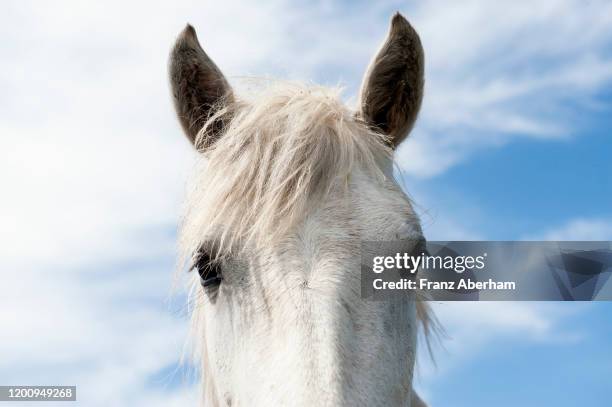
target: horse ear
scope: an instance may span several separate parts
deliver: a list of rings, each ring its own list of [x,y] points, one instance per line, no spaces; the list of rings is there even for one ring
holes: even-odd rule
[[[369,124],[388,136],[393,147],[395,147],[404,140],[413,126],[421,105],[424,81],[424,53],[418,34],[401,14],[396,13],[392,19],[388,36],[367,71],[362,84],[360,99],[360,112],[363,119]]]
[[[209,147],[219,138],[223,127],[222,118],[218,119],[219,123],[215,122],[205,134],[197,137],[200,131],[209,118],[213,116],[218,108],[233,101],[233,94],[229,84],[219,69],[203,50],[197,38],[195,30],[191,25],[187,25],[177,39],[170,55],[169,66],[169,77],[174,104],[179,120],[186,135],[193,145],[199,150]]]

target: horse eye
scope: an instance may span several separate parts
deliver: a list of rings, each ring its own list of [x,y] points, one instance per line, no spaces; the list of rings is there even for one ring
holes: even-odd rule
[[[204,251],[199,251],[190,270],[197,270],[200,277],[201,285],[204,287],[212,287],[219,286],[222,280],[221,267],[219,262],[211,259],[210,254]]]

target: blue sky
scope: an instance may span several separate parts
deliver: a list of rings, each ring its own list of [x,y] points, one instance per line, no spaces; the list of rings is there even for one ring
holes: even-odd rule
[[[441,406],[482,406],[491,405],[505,407],[520,405],[531,406],[603,406],[608,404],[610,383],[612,349],[610,343],[612,328],[609,306],[596,306],[577,314],[566,317],[560,329],[580,333],[579,337],[556,340],[530,340],[520,335],[516,335],[494,341],[479,349],[478,356],[462,362],[460,370],[437,378],[433,386],[438,389],[430,400]],[[568,309],[576,305],[563,303],[561,307]]]
[[[276,77],[344,86],[347,103],[354,103],[362,73],[385,34],[391,14],[399,9],[419,31],[426,51],[426,89],[423,109],[412,135],[396,154],[408,194],[415,200],[429,240],[490,239],[612,240],[612,161],[612,6],[608,1],[539,0],[526,3],[484,0],[424,2],[261,1],[230,0],[222,2],[191,1],[163,2],[111,0],[103,3],[78,1],[8,1],[0,18],[2,68],[0,79],[0,179],[3,186],[0,257],[3,282],[0,292],[0,384],[77,384],[81,406],[184,405],[197,398],[193,372],[177,367],[189,323],[181,294],[172,299],[175,233],[184,186],[194,157],[174,117],[166,81],[166,57],[175,36],[188,20],[196,27],[204,47],[241,91],[248,86],[241,76]],[[608,303],[466,303],[435,306],[448,335],[436,349],[437,368],[425,356],[420,359],[417,386],[432,406],[544,406],[605,405],[612,365],[612,306]]]
[[[432,179],[407,181],[426,189],[439,199],[460,197],[463,205],[469,204],[478,208],[478,213],[473,220],[480,231],[490,239],[519,239],[528,236],[538,237],[536,231],[546,230],[551,225],[560,225],[575,217],[593,219],[609,219],[612,199],[612,184],[607,174],[612,173],[612,161],[609,157],[610,151],[612,121],[610,111],[594,112],[581,110],[581,118],[589,117],[591,121],[580,128],[570,138],[557,140],[542,140],[518,139],[502,148],[489,148],[481,153],[472,156],[443,175]],[[612,98],[601,98],[602,103],[609,103]]]

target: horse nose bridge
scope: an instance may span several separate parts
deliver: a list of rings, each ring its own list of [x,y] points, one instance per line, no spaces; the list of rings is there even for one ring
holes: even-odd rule
[[[307,308],[301,312],[302,322],[289,327],[294,330],[293,343],[286,345],[294,352],[284,377],[294,376],[289,380],[293,383],[299,383],[309,390],[305,393],[296,394],[290,405],[307,406],[311,405],[340,407],[359,405],[382,405],[371,402],[383,399],[387,401],[391,395],[385,394],[381,395],[370,375],[384,377],[386,382],[377,384],[385,388],[385,392],[392,393],[396,387],[401,388],[409,382],[407,352],[396,356],[390,346],[398,340],[394,326],[387,333],[387,325],[381,316],[389,307],[361,307],[342,297],[333,298],[321,295],[313,295],[308,300]],[[388,367],[393,374],[381,371],[382,364]],[[401,405],[398,403],[388,403],[384,405]],[[397,386],[387,386],[395,382]]]

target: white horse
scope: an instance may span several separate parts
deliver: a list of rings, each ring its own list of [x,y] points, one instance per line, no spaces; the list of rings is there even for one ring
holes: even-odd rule
[[[360,297],[360,242],[403,240],[408,251],[423,239],[419,221],[409,201],[392,175],[392,152],[404,140],[414,123],[421,104],[424,79],[423,52],[418,34],[399,13],[392,18],[389,34],[365,75],[357,111],[347,109],[333,90],[278,82],[249,100],[237,97],[222,74],[201,47],[191,25],[180,34],[169,60],[170,80],[177,113],[186,135],[198,152],[199,165],[188,196],[180,239],[183,252],[193,263],[195,306],[193,317],[193,335],[202,370],[204,404],[208,406],[424,406],[412,388],[418,321],[427,329],[430,316],[427,306],[412,295],[388,301],[367,301]]]

